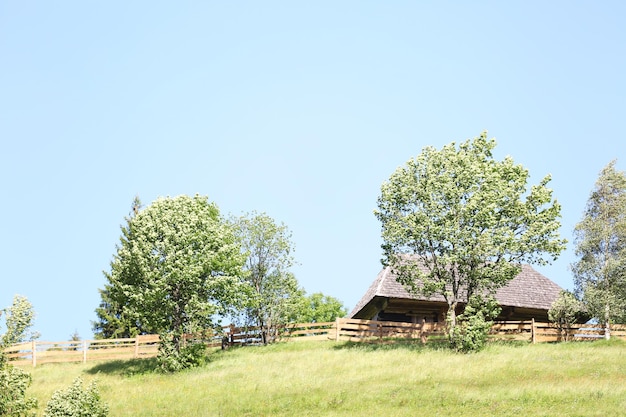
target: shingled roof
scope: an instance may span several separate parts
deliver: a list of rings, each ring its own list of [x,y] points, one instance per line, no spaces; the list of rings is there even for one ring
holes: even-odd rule
[[[522,265],[521,272],[505,286],[497,290],[495,297],[501,306],[549,310],[553,302],[558,296],[562,288],[552,281],[535,270],[529,265]],[[376,297],[403,299],[424,301],[445,302],[444,297],[438,294],[428,297],[410,295],[403,286],[396,281],[396,277],[389,267],[385,267],[378,275],[372,284],[351,312],[349,317],[353,317],[358,313],[371,301]]]

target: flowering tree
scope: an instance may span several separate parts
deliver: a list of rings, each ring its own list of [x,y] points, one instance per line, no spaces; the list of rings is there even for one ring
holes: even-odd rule
[[[159,333],[172,342],[176,353],[182,348],[182,334],[203,330],[215,325],[216,316],[227,314],[232,307],[244,304],[247,288],[242,279],[242,267],[245,259],[232,229],[220,216],[217,206],[206,198],[198,195],[191,197],[183,195],[175,198],[160,198],[144,209],[133,210],[125,228],[111,266],[111,271],[105,274],[107,283],[102,291],[103,302],[97,311],[100,321],[94,328],[102,330],[103,334],[144,333]]]
[[[456,346],[457,310],[475,295],[484,295],[504,285],[519,273],[521,262],[542,264],[556,258],[565,247],[565,241],[558,237],[560,205],[552,199],[552,191],[547,187],[550,177],[546,177],[528,190],[528,171],[508,157],[501,161],[494,160],[492,152],[496,144],[494,139],[488,140],[485,131],[481,136],[457,145],[453,143],[438,150],[428,146],[415,158],[396,170],[382,186],[375,214],[382,224],[383,249],[384,253],[383,264],[391,267],[397,273],[398,279],[410,292],[427,295],[440,294],[447,300],[450,341]]]

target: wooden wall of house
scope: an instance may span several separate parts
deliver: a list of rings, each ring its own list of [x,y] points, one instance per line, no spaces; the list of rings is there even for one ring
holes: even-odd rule
[[[533,319],[538,322],[549,322],[547,310],[536,309],[532,309],[516,307],[503,307],[500,314],[496,320],[501,321],[527,321]]]
[[[447,310],[447,305],[442,303],[428,303],[403,300],[390,300],[384,310],[379,311],[374,320],[414,323],[444,323]]]
[[[384,308],[368,319],[386,321],[414,323],[442,323],[446,321],[447,305],[443,303],[422,302],[413,300],[398,300],[390,299]],[[539,322],[548,322],[547,311],[539,309],[533,309],[514,307],[504,307],[499,316],[495,319],[498,321],[529,321],[533,319]],[[457,310],[457,315],[462,312],[463,306],[459,306]]]

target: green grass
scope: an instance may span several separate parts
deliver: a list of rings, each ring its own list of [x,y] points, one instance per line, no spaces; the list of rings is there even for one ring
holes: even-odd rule
[[[79,364],[50,364],[27,370],[33,374],[33,384],[27,393],[39,399],[39,416],[54,390],[69,387],[75,377],[80,376],[87,382],[96,379],[103,398],[110,406],[110,416],[361,416],[365,415],[416,416],[622,416],[626,409],[626,343],[617,341],[590,343],[519,345],[494,344],[478,354],[455,354],[445,349],[417,344],[373,345],[324,342],[278,344],[266,347],[250,347],[215,353],[210,363],[204,367],[173,375],[163,375],[150,372],[155,363],[150,360]]]

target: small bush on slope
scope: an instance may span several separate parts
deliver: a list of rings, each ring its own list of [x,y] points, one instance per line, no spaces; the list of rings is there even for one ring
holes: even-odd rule
[[[2,346],[0,343],[0,416],[9,416],[14,417],[30,416],[34,415],[33,410],[37,407],[37,403],[36,399],[26,397],[25,391],[30,386],[32,379],[30,375],[24,371],[9,364],[2,352]]]
[[[80,378],[76,378],[71,386],[66,390],[59,390],[54,393],[48,402],[45,410],[44,417],[106,417],[108,414],[108,407],[101,399],[95,383],[88,385],[86,389],[83,389],[83,383]]]

